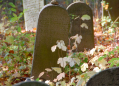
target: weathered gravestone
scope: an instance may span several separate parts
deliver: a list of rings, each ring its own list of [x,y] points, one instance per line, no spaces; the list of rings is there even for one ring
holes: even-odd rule
[[[37,21],[40,10],[44,5],[44,1],[42,0],[23,0],[23,6],[25,13],[24,14],[25,24],[25,28],[28,32],[28,30],[32,30],[32,29],[37,27]]]
[[[90,78],[86,85],[87,86],[119,86],[119,67],[113,67],[115,68],[110,68],[102,71],[96,74]]]
[[[59,4],[61,6],[65,8],[74,1],[72,0],[56,0]],[[51,2],[53,0],[44,0],[44,3],[47,4]]]
[[[110,13],[111,18],[114,22],[119,16],[119,0],[105,0],[107,4],[108,2],[109,4],[109,12],[108,11],[104,10],[104,16],[109,16],[109,13]],[[117,24],[118,26],[119,28],[119,23]],[[119,19],[116,21],[119,22]],[[111,8],[113,9],[110,9]]]
[[[57,61],[59,57],[58,52],[58,48],[55,52],[51,52],[51,47],[56,44],[56,41],[59,40],[64,40],[66,46],[68,43],[68,36],[70,25],[70,18],[67,11],[63,8],[57,5],[47,4],[49,5],[44,6],[44,7],[41,11],[39,15],[37,30],[36,37],[34,53],[34,56],[32,70],[32,76],[36,76],[34,77],[37,78],[40,72],[44,71],[46,69],[44,68],[58,67],[57,62]],[[49,79],[51,80],[55,78],[56,78],[57,73],[55,72],[49,72],[48,74],[50,77],[44,75],[42,78],[41,76],[41,78],[49,80]],[[63,52],[62,56],[65,56],[66,54],[66,52]]]
[[[82,39],[80,45],[79,43],[78,47],[77,51],[84,51],[85,47],[86,49],[90,49],[94,48],[94,38],[93,23],[93,16],[91,8],[89,6],[82,2],[77,2],[70,4],[67,8],[67,10],[69,14],[71,17],[71,25],[70,36],[73,36],[77,34],[82,35]],[[87,20],[83,20],[80,18],[84,15],[86,15],[90,16],[91,19]],[[73,45],[73,41],[71,41],[72,46]]]
[[[43,82],[35,81],[31,81],[30,79],[27,81],[21,82],[14,85],[12,86],[49,86],[49,85]]]

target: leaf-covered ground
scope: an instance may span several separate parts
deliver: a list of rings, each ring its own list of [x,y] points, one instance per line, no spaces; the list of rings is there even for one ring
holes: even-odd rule
[[[28,77],[30,77],[31,68],[33,56],[33,52],[35,37],[35,27],[33,31],[31,31],[27,32],[23,30],[21,32],[17,32],[15,29],[14,31],[11,29],[5,29],[0,31],[0,86],[9,86],[12,84],[14,84],[23,81]],[[97,67],[103,69],[110,68],[108,67],[118,66],[119,64],[119,58],[118,60],[119,54],[119,47],[118,31],[116,31],[113,33],[109,30],[108,29],[108,33],[102,33],[102,28],[100,27],[95,27],[94,30],[95,48],[89,51],[85,51],[81,53],[84,53],[88,60],[88,71],[92,71],[93,70]],[[72,77],[79,74],[78,72],[77,74],[73,75],[72,76]],[[118,30],[119,28],[117,27],[116,26],[116,30]],[[66,78],[65,79],[70,76],[66,75]]]

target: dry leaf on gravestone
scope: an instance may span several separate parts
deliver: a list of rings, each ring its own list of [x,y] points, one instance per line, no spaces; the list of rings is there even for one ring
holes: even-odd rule
[[[77,47],[77,45],[75,41],[74,46],[72,46],[72,50],[75,50]]]
[[[39,78],[44,75],[44,72],[41,72],[38,77]]]
[[[57,45],[55,45],[51,47],[51,51],[54,52],[55,52]]]
[[[75,39],[75,41],[78,36],[78,34],[74,35],[76,36],[69,37],[72,39]]]
[[[82,23],[81,26],[83,28],[89,29],[88,28],[88,27],[86,23]]]
[[[77,37],[76,40],[77,43],[80,44],[82,37],[81,35]]]
[[[88,15],[86,14],[82,16],[81,19],[84,20],[90,20],[92,18]]]
[[[51,72],[53,70],[49,68],[44,69],[48,72]]]
[[[58,81],[62,79],[63,78],[65,78],[65,73],[63,72],[64,73],[60,73],[57,77],[57,79]]]
[[[60,67],[52,67],[52,69],[58,73],[61,73],[62,71]]]

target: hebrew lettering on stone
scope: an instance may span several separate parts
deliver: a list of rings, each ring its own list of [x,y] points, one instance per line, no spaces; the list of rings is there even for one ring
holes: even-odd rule
[[[37,27],[38,13],[39,15],[40,10],[42,7],[44,3],[43,4],[43,0],[23,0],[23,6],[25,13],[24,14],[25,24],[25,28],[28,32],[28,30],[32,30],[32,29]]]

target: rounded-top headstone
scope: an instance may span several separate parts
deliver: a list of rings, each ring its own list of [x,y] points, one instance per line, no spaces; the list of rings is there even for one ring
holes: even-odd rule
[[[87,86],[119,86],[119,67],[113,67],[115,68],[110,68],[102,71],[96,74],[90,78],[86,85]]]
[[[67,8],[67,10],[70,16],[71,20],[71,25],[70,36],[73,36],[77,34],[82,35],[82,39],[80,44],[78,45],[78,49],[76,50],[80,51],[84,51],[84,49],[89,49],[87,50],[94,48],[94,38],[93,23],[93,16],[91,8],[86,4],[82,2],[77,2],[70,4]],[[90,16],[91,19],[87,20],[83,20],[80,18],[84,15],[86,15]],[[75,41],[71,41],[72,46],[73,44],[73,42]],[[82,28],[81,25],[84,24],[84,25]]]
[[[68,43],[68,36],[70,25],[70,18],[67,11],[63,8],[57,5],[47,4],[49,5],[44,6],[44,7],[40,12],[38,22],[36,36],[35,44],[34,55],[33,60],[32,73],[31,75],[35,77],[35,79],[38,77],[41,72],[45,71],[46,68],[56,67],[60,66],[57,63],[58,58],[61,57],[66,56],[66,52],[63,51],[61,56],[61,51],[60,49],[58,53],[58,49],[57,48],[55,52],[53,52],[51,51],[51,47],[54,45],[56,45],[57,40],[63,40],[65,43],[66,46]],[[56,72],[49,72],[46,76],[46,72],[41,78],[48,80],[54,80],[52,79],[56,78],[57,74]],[[60,55],[58,55],[59,53]]]
[[[43,82],[33,81],[29,81],[25,82],[21,82],[14,85],[12,86],[49,86],[49,85]]]

